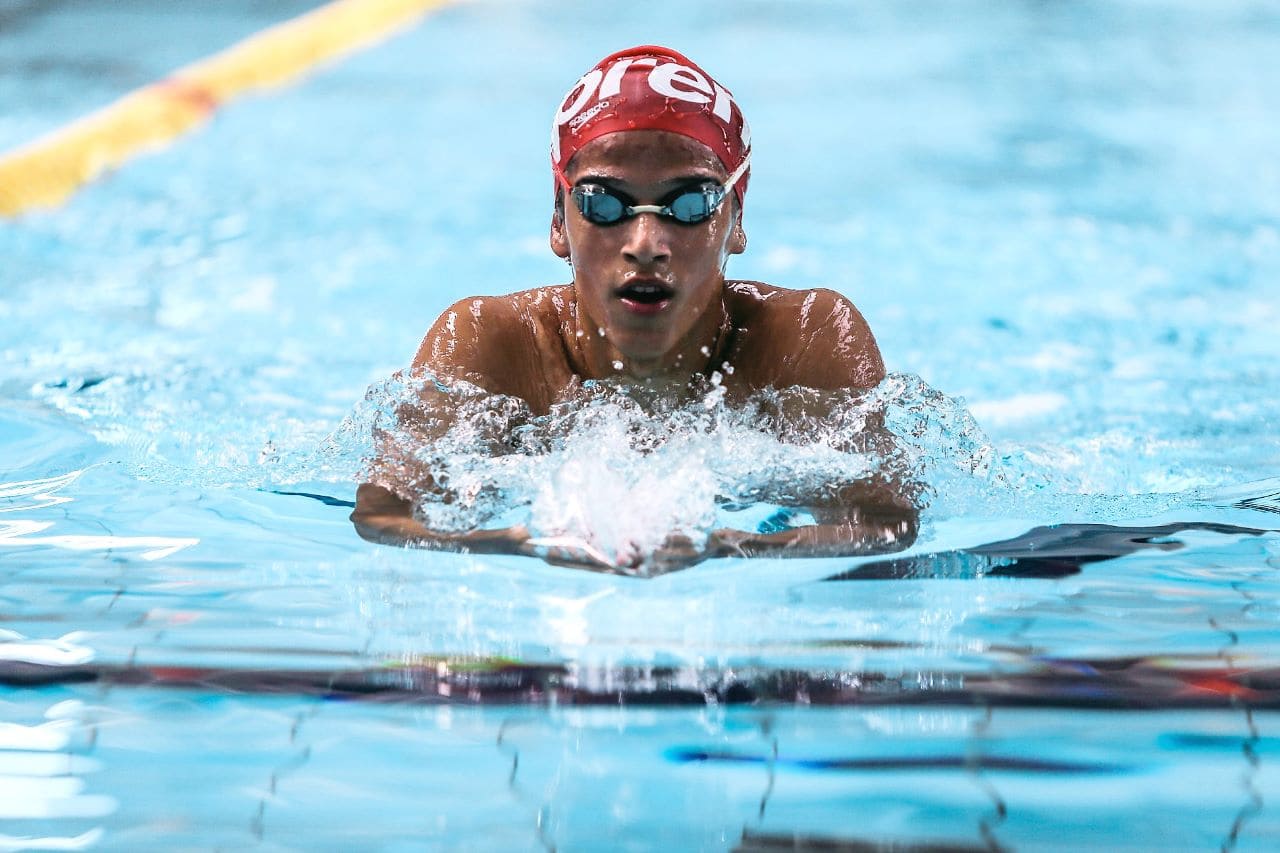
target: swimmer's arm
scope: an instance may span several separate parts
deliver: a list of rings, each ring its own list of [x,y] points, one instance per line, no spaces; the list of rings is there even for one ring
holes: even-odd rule
[[[367,483],[358,486],[355,508],[350,518],[358,534],[367,541],[397,546],[480,554],[523,554],[530,535],[522,525],[499,529],[470,531],[463,533],[448,533],[431,530],[413,517],[411,503],[383,487]]]
[[[816,496],[803,507],[817,523],[766,533],[731,531],[718,531],[717,544],[735,554],[806,557],[855,556],[892,553],[910,547],[917,537],[919,528],[919,485],[892,476],[875,478],[848,483],[822,498]]]
[[[713,532],[710,556],[776,556],[801,557],[850,556],[890,553],[908,548],[918,535],[919,515],[911,496],[915,490],[907,484],[885,482],[852,486],[827,503],[805,508],[819,523],[768,533],[723,529]],[[873,388],[886,377],[883,359],[872,332],[864,317],[848,299],[833,291],[822,289],[807,292],[798,310],[800,325],[797,356],[791,363],[791,373],[778,381],[779,386],[790,384],[825,390],[860,390]],[[875,418],[868,426],[864,440],[873,440],[883,429]]]
[[[742,556],[811,557],[858,556],[892,553],[909,547],[917,537],[919,523],[918,512],[911,506],[868,506],[813,508],[809,510],[820,523],[768,533],[761,533],[724,529],[713,532],[709,556],[724,557]]]
[[[473,554],[535,556],[555,565],[611,571],[618,569],[608,558],[586,543],[568,539],[560,540],[534,539],[523,525],[458,533],[433,531],[413,517],[411,503],[383,487],[366,483],[358,487],[355,508],[350,518],[358,534],[365,540],[376,543],[411,548]]]
[[[507,299],[475,296],[455,303],[442,313],[425,336],[413,360],[412,372],[425,372],[443,381],[462,380],[478,386],[491,393],[506,394],[519,393],[503,378],[512,375],[512,370],[502,371],[503,364],[522,364],[528,359],[510,359],[507,351],[517,344],[521,331],[518,317]],[[350,518],[360,536],[368,541],[398,546],[486,554],[517,554],[530,537],[523,527],[453,533],[433,531],[413,517],[411,502],[373,482],[358,486],[355,509]],[[413,439],[419,443],[433,441],[444,435],[453,424],[455,411],[447,397],[437,394],[429,384],[422,389],[422,398],[415,404],[403,404],[396,409],[400,430],[410,428]],[[404,449],[395,447],[394,435],[377,436],[378,451],[372,467],[394,466]],[[439,489],[428,471],[420,487],[430,491]]]
[[[464,380],[493,393],[506,392],[496,381],[491,346],[485,337],[502,332],[508,323],[498,299],[478,297],[455,302],[439,316],[424,338],[414,358],[410,374],[428,373],[434,379],[445,381]],[[366,482],[357,488],[355,509],[349,517],[359,536],[367,541],[396,546],[459,552],[493,554],[516,553],[529,536],[522,527],[454,533],[431,530],[414,517],[411,502],[378,483]],[[456,415],[450,400],[426,383],[417,403],[404,403],[397,407],[398,434],[390,432],[374,435],[378,449],[370,468],[375,472],[382,468],[392,469],[388,477],[395,479],[394,468],[419,444],[437,440],[451,429]],[[417,487],[426,491],[440,491],[432,472],[424,472]]]

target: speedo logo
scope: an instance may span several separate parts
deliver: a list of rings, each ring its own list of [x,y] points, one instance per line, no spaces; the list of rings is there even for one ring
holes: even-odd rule
[[[580,126],[608,107],[610,102],[604,99],[569,121],[569,126],[572,131],[576,131]]]

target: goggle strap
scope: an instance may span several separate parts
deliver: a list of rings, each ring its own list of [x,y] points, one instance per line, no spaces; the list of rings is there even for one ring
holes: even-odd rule
[[[726,181],[724,188],[727,194],[741,178],[750,166],[751,153],[749,150],[743,160]]]
[[[553,158],[552,164],[554,175],[557,180],[568,192],[572,192],[573,187],[560,167]]]

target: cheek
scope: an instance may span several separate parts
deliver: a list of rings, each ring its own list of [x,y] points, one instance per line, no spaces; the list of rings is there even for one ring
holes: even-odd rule
[[[574,221],[566,224],[566,233],[571,253],[576,257],[585,260],[589,258],[596,259],[608,256],[613,249],[610,244],[610,232],[581,221]]]
[[[610,266],[609,261],[611,249],[606,238],[610,235],[583,231],[571,226],[567,231],[574,286],[580,300],[589,305],[597,307],[604,302],[604,296],[609,287],[608,283]]]
[[[729,249],[733,230],[733,220],[729,218],[722,219],[716,217],[696,239],[691,239],[686,247],[687,257],[694,259],[697,266],[718,269],[722,268],[730,255]]]

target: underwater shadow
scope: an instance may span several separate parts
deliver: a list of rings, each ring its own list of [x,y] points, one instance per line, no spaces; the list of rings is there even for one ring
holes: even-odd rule
[[[1180,549],[1184,545],[1173,536],[1184,531],[1201,531],[1229,535],[1257,536],[1267,534],[1269,530],[1206,522],[1176,522],[1158,526],[1122,526],[1102,524],[1067,524],[1036,527],[1017,537],[970,548],[873,561],[829,577],[824,581],[851,581],[925,579],[974,579],[982,577],[1057,579],[1080,573],[1084,565],[1113,559],[1148,549],[1167,551]]]

